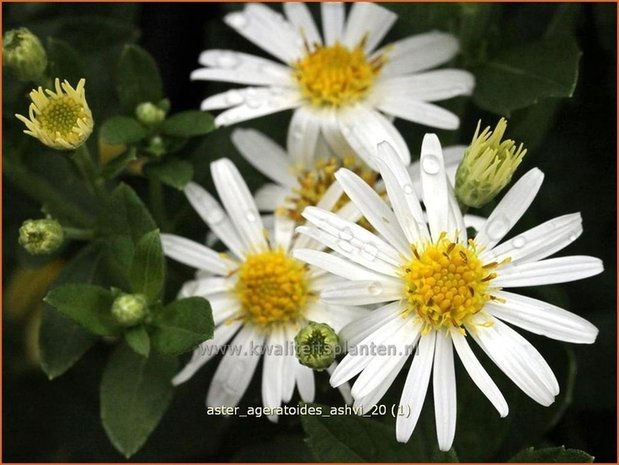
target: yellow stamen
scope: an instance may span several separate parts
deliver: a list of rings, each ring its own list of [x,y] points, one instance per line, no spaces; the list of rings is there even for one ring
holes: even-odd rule
[[[265,327],[281,323],[294,323],[303,317],[308,300],[314,296],[309,289],[305,265],[288,256],[283,250],[279,249],[248,256],[238,270],[238,280],[235,287],[235,291],[241,303],[245,321]]]
[[[315,106],[320,107],[330,106],[339,107],[360,101],[367,95],[385,62],[385,56],[381,55],[369,61],[364,50],[364,40],[358,46],[351,50],[338,43],[328,47],[319,45],[296,63],[293,74],[300,86],[303,96]]]
[[[477,314],[492,297],[489,295],[490,281],[496,277],[496,273],[492,271],[499,265],[495,262],[484,265],[478,257],[475,243],[471,240],[466,244],[450,242],[443,234],[436,244],[429,244],[422,251],[412,246],[414,258],[404,266],[402,276],[404,283],[404,295],[407,305],[404,316],[414,315],[420,318],[424,325],[423,331],[424,335],[432,329],[455,327],[463,331],[462,327],[473,315]]]

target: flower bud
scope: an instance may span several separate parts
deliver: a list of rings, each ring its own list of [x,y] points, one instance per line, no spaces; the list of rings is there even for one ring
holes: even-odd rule
[[[23,247],[32,255],[39,255],[50,254],[56,251],[62,244],[64,240],[64,233],[61,225],[55,219],[42,219],[34,220],[30,219],[25,221],[19,229],[19,244]]]
[[[456,174],[455,192],[458,199],[462,204],[472,207],[478,208],[490,202],[510,181],[513,174],[521,162],[527,151],[521,143],[517,148],[515,142],[509,139],[501,141],[507,126],[507,121],[502,117],[493,132],[489,126],[479,135],[481,121],[479,122],[471,143],[465,152]]]
[[[145,102],[139,104],[136,109],[135,113],[138,120],[142,123],[148,126],[152,126],[160,123],[164,120],[166,115],[166,111],[162,109],[150,102]]]
[[[128,327],[136,325],[143,321],[147,314],[148,308],[148,303],[144,295],[138,294],[123,294],[116,298],[113,303],[111,311],[116,320],[120,325]]]
[[[333,362],[339,350],[339,338],[335,331],[330,326],[325,323],[318,323],[311,321],[295,335],[295,345],[297,358],[301,364],[318,371],[328,368]]]
[[[20,28],[5,32],[3,39],[3,65],[10,69],[20,81],[36,81],[42,76],[46,69],[47,65],[47,55],[39,39],[26,28]]]

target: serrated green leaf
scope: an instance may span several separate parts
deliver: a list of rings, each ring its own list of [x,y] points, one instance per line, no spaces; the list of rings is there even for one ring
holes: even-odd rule
[[[97,337],[69,318],[65,316],[49,305],[45,303],[39,333],[39,345],[42,369],[50,379],[60,376],[76,363],[81,357],[96,341]],[[99,282],[99,266],[102,256],[101,248],[94,244],[86,247],[64,267],[54,285],[55,287],[68,282]]]
[[[147,359],[123,344],[117,348],[108,361],[103,375],[100,394],[101,406],[101,417],[104,428],[113,445],[128,458],[140,449],[159,422],[169,405],[172,398],[172,388],[171,379],[176,371],[177,364],[175,359],[151,353]]]
[[[94,334],[105,336],[115,335],[121,332],[111,313],[113,298],[110,291],[98,286],[87,284],[67,284],[51,289],[44,301]]]
[[[190,137],[204,135],[215,129],[214,118],[210,113],[194,110],[177,113],[171,116],[164,121],[160,128],[162,133],[170,136],[181,137]]]
[[[210,305],[206,299],[199,297],[191,297],[171,302],[155,315],[153,321],[153,329],[151,335],[152,344],[157,351],[164,354],[177,355],[190,350],[202,342],[213,337],[214,324]]]
[[[126,330],[124,335],[126,341],[130,348],[140,355],[144,357],[148,357],[150,352],[150,341],[149,336],[144,326],[140,325],[139,326],[133,327]]]
[[[123,51],[120,58],[117,69],[116,85],[118,94],[122,109],[125,113],[133,115],[138,104],[146,102],[156,103],[163,98],[163,87],[157,64],[148,52],[136,45],[127,45]]]
[[[147,130],[134,118],[126,116],[114,116],[103,123],[100,130],[100,137],[102,141],[108,144],[132,144],[138,142],[147,136]]]
[[[47,50],[49,65],[49,75],[53,78],[65,79],[69,81],[72,86],[76,86],[79,80],[85,77],[85,75],[80,58],[75,49],[66,42],[62,40],[50,37],[47,42]]]
[[[550,37],[540,41],[519,46],[504,51],[475,70],[476,84],[473,100],[481,108],[500,115],[509,116],[512,111],[530,106],[545,98],[553,97],[557,98],[572,97],[578,78],[578,66],[581,53],[573,37]]]
[[[130,280],[133,292],[144,294],[149,302],[155,302],[159,297],[164,284],[164,272],[165,260],[160,239],[159,230],[154,230],[143,236],[136,245],[130,272]]]
[[[510,459],[509,462],[522,463],[593,463],[594,457],[581,450],[575,449],[566,449],[562,446],[558,447],[535,449],[531,447],[523,450]]]
[[[373,419],[365,418],[356,415],[342,414],[343,407],[332,407],[316,404],[309,404],[322,410],[322,415],[302,415],[301,421],[306,437],[307,444],[317,461],[335,462],[429,462],[435,458],[440,461],[450,461],[458,458],[454,452],[440,453],[435,445],[436,438],[432,438],[432,443],[427,443],[421,431],[416,431],[407,444],[401,444],[396,441],[394,428]]]
[[[182,191],[186,185],[193,177],[194,172],[193,167],[189,162],[170,157],[168,157],[162,163],[150,163],[144,167],[144,174],[148,177],[157,179],[164,184]]]

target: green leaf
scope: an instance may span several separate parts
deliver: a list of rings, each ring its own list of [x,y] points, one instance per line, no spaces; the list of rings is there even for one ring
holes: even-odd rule
[[[306,435],[306,441],[316,460],[329,462],[429,462],[435,458],[440,461],[452,461],[456,457],[454,452],[441,453],[437,450],[435,438],[431,438],[432,443],[427,441],[422,431],[416,431],[406,445],[396,442],[394,427],[386,425],[375,420],[355,415],[345,414],[341,411],[346,407],[331,407],[318,404],[307,404],[311,406],[322,410],[320,415],[305,415],[301,416],[301,422]]]
[[[206,299],[199,297],[190,297],[170,303],[154,316],[151,338],[154,348],[161,353],[175,355],[189,351],[202,342],[213,337],[214,324],[210,305]]]
[[[183,190],[187,183],[193,178],[194,172],[192,164],[186,161],[177,159],[175,158],[167,157],[166,160],[160,163],[150,163],[144,167],[144,174],[148,177],[160,180],[162,183],[179,190]]]
[[[42,369],[50,379],[60,376],[76,363],[87,350],[97,341],[97,337],[49,305],[45,303],[39,333],[39,345]],[[101,248],[93,244],[86,247],[64,267],[53,286],[57,286],[67,282],[95,282],[99,280],[98,271],[99,273],[102,254]]]
[[[83,67],[79,56],[75,49],[66,42],[62,40],[49,37],[47,43],[47,50],[49,65],[49,73],[52,78],[67,79],[74,88],[80,79],[85,77]]]
[[[593,463],[594,457],[581,450],[575,449],[567,449],[563,446],[559,447],[536,449],[532,447],[523,450],[510,459],[509,462],[526,463]]]
[[[142,237],[137,244],[130,272],[130,279],[133,292],[144,294],[149,302],[154,302],[158,299],[164,284],[164,272],[165,260],[160,239],[159,230],[153,230]]]
[[[137,120],[131,117],[123,116],[115,116],[106,120],[101,127],[100,132],[100,137],[102,141],[108,144],[132,144],[138,142],[146,137],[147,131]]]
[[[172,398],[172,388],[171,379],[177,370],[177,364],[175,359],[152,353],[148,358],[142,357],[122,343],[114,352],[106,365],[102,380],[100,393],[101,417],[104,428],[113,445],[128,458],[140,449],[160,421]]]
[[[578,79],[578,67],[581,53],[573,37],[550,37],[539,41],[519,46],[503,51],[476,70],[476,85],[473,99],[480,108],[509,117],[512,111],[532,105],[543,99],[552,97],[559,98],[572,96]]]
[[[155,103],[159,101],[163,98],[163,87],[157,64],[148,52],[136,45],[127,45],[121,55],[118,65],[116,83],[117,90],[122,109],[125,113],[133,115],[138,104],[145,102],[150,102]]]
[[[127,329],[124,335],[126,341],[130,348],[140,355],[144,357],[148,357],[150,352],[150,341],[149,336],[144,326],[141,325]]]
[[[119,328],[111,313],[113,298],[111,292],[98,286],[87,284],[65,284],[50,291],[45,298],[44,301],[88,330],[95,334],[103,336],[115,335],[119,333]]]
[[[215,129],[214,118],[210,113],[194,110],[177,113],[166,119],[162,124],[160,129],[162,133],[170,136],[183,137],[190,137],[203,135],[208,133]]]
[[[135,147],[130,149],[119,155],[111,160],[102,168],[101,173],[102,176],[107,179],[111,179],[119,174],[133,161],[137,160]]]

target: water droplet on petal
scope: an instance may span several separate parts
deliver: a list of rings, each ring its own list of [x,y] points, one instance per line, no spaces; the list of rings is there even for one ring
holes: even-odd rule
[[[491,220],[487,227],[487,233],[490,238],[494,240],[499,240],[508,232],[509,228],[509,223],[505,215],[501,214],[495,218]]]
[[[572,242],[576,240],[578,236],[576,233],[571,233],[568,238],[570,242],[571,241]]]
[[[353,251],[353,247],[349,242],[344,240],[340,240],[338,243],[340,249],[346,253],[352,253]]]
[[[223,52],[216,58],[217,65],[223,68],[230,69],[234,68],[240,64],[240,59],[235,53],[231,52]]]
[[[242,93],[237,90],[232,89],[226,93],[224,100],[225,100],[226,104],[227,104],[231,106],[242,104],[244,100]]]
[[[378,249],[374,244],[370,243],[365,243],[367,244],[364,244],[361,250],[362,255],[364,255],[371,260],[373,260],[377,257],[378,253]]]
[[[233,13],[228,16],[228,21],[231,27],[240,29],[245,28],[248,24],[248,20],[246,16],[244,14],[240,13]]]
[[[258,218],[256,214],[251,210],[247,210],[245,214],[245,216],[247,220],[248,221],[253,223],[253,222],[257,221]]]
[[[206,221],[210,224],[216,225],[216,224],[220,223],[224,220],[225,216],[223,210],[219,209],[211,209],[206,216]]]
[[[380,295],[382,293],[383,289],[382,284],[377,281],[373,281],[368,287],[368,291],[371,295],[376,296]]]
[[[433,175],[439,173],[440,169],[440,162],[438,157],[434,155],[425,155],[422,160],[422,167],[423,171],[429,174]]]
[[[259,100],[255,98],[248,98],[246,102],[247,107],[251,109],[255,109],[259,108],[262,104],[263,103]]]
[[[348,137],[351,135],[354,128],[354,125],[352,124],[346,124],[342,129],[342,134],[344,137]]]
[[[513,247],[518,249],[523,247],[526,243],[526,238],[522,237],[523,236],[519,236],[515,238],[514,238],[512,242]]]
[[[413,194],[414,190],[413,186],[410,184],[406,184],[403,186],[403,190],[405,194],[409,195]]]
[[[349,241],[353,239],[353,235],[351,230],[349,228],[345,228],[338,232],[338,234],[339,238],[345,241]]]

